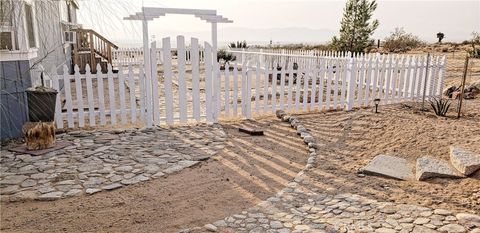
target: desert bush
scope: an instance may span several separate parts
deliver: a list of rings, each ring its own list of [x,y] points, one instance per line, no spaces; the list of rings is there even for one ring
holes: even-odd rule
[[[220,68],[224,69],[225,68],[225,64],[230,63],[228,62],[234,61],[236,60],[236,56],[235,56],[231,53],[228,52],[224,49],[219,49],[217,53],[217,62],[223,61],[223,63]]]
[[[446,116],[446,112],[447,113],[451,103],[450,100],[446,99],[438,98],[433,98],[433,100],[429,100],[430,104],[434,111],[437,116]]]
[[[472,46],[472,50],[468,50],[470,57],[475,58],[480,58],[480,48],[476,47],[476,45],[480,45],[480,33],[478,32],[473,32],[471,42],[470,42]]]
[[[247,43],[244,39],[243,43],[242,41],[232,42],[230,43],[229,48],[237,48],[244,49],[242,48],[246,49],[248,48]]]
[[[425,45],[425,42],[421,41],[418,36],[416,36],[410,33],[406,33],[404,29],[402,28],[395,28],[395,31],[390,34],[387,38],[386,37],[383,44],[383,48],[389,52],[406,52],[412,49]]]

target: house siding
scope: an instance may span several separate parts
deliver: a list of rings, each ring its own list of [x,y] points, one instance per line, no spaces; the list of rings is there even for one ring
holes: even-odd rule
[[[66,4],[65,1],[36,1],[36,16],[38,24],[38,37],[39,39],[38,54],[37,58],[33,60],[33,63],[40,63],[43,67],[45,71],[49,72],[54,71],[62,73],[63,71],[62,65],[66,64],[69,65],[71,60],[71,52],[70,45],[64,45],[63,40],[62,24],[61,23],[60,4]]]
[[[25,90],[31,86],[31,79],[29,69],[31,63],[27,60],[23,61],[4,61],[0,62],[0,124],[1,128],[0,135],[0,139],[3,140],[20,137],[22,136],[22,127],[24,123],[28,121],[28,110],[26,94]]]

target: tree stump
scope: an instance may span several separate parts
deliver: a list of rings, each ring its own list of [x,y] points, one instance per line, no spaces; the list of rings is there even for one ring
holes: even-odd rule
[[[54,147],[55,143],[55,126],[53,122],[26,122],[23,127],[23,131],[25,138],[26,142],[26,146],[28,150],[40,150]]]

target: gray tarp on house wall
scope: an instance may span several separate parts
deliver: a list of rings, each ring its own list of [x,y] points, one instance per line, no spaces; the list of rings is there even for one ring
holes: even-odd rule
[[[0,130],[0,139],[2,140],[20,137],[22,136],[22,127],[24,123],[28,121],[28,110],[25,90],[31,86],[31,79],[29,69],[30,65],[28,60],[22,61],[4,61],[0,62]]]

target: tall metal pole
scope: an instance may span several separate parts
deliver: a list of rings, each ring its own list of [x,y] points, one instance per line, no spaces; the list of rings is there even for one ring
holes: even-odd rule
[[[464,91],[467,74],[468,69],[469,57],[467,54],[464,67],[463,77],[461,86],[461,90],[459,102],[457,118],[460,118],[461,113],[461,109],[464,96]]]
[[[425,103],[426,91],[427,81],[429,73],[430,54],[429,52],[427,55],[426,71],[425,74],[424,85],[423,92],[422,103],[422,107],[421,109],[422,111],[425,110]]]

